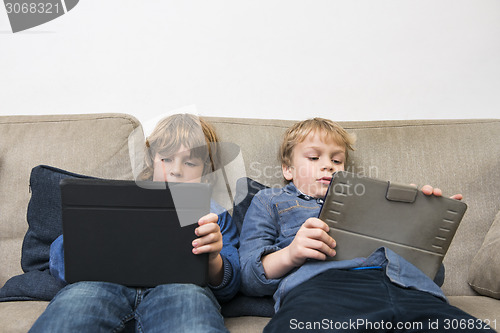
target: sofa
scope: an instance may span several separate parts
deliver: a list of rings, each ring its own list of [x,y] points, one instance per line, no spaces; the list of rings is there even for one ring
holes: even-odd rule
[[[445,195],[462,193],[468,208],[444,261],[446,272],[442,288],[452,304],[489,323],[494,328],[500,325],[500,176],[500,119],[476,119],[472,120],[408,120],[339,122],[350,132],[356,134],[357,140],[346,169],[359,174],[402,183],[431,184],[442,189]],[[29,234],[38,216],[31,201],[35,190],[30,182],[31,170],[38,165],[48,165],[77,174],[112,179],[132,179],[133,171],[130,152],[134,149],[130,137],[141,138],[142,126],[135,117],[124,114],[83,114],[74,115],[0,116],[0,288],[0,332],[26,332],[48,304],[47,300],[40,299],[38,295],[27,295],[33,288],[43,293],[42,283],[32,279],[29,286],[23,286],[24,278],[41,276],[47,273],[46,258],[28,265]],[[219,198],[221,204],[231,211],[240,190],[235,185],[238,178],[245,176],[267,186],[283,186],[277,153],[282,134],[295,121],[289,120],[276,120],[206,117],[215,127],[222,141],[233,143],[239,148],[238,157],[227,162],[221,186],[227,188],[227,195]],[[238,299],[225,305],[226,325],[231,332],[260,332],[270,318],[266,312],[247,311],[240,305],[248,300],[252,302],[269,301],[238,295]],[[43,233],[43,224],[52,222],[39,221]],[[231,311],[235,307],[241,307],[240,311]]]

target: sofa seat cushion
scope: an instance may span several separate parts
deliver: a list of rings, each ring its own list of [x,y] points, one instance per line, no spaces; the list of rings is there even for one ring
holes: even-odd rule
[[[1,325],[0,332],[19,333],[27,333],[36,320],[43,312],[49,303],[44,301],[20,301],[18,302],[0,302],[0,321]]]
[[[500,328],[500,301],[490,297],[482,296],[447,296],[448,299],[451,305],[455,306],[468,313],[475,317],[484,321],[490,325],[492,329],[497,330]]]
[[[262,317],[249,316],[247,317],[225,318],[225,325],[228,330],[232,333],[239,333],[262,332],[264,328],[270,320],[270,318]]]

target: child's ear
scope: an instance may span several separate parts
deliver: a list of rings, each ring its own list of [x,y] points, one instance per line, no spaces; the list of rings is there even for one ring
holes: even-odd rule
[[[287,166],[283,164],[282,167],[282,171],[284,178],[288,181],[292,181],[293,179],[292,168],[291,166]]]

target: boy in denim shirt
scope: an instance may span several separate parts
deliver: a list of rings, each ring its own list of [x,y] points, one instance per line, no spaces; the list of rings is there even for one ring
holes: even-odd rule
[[[315,118],[297,123],[286,132],[280,151],[283,175],[289,184],[280,189],[265,189],[256,194],[245,216],[240,239],[240,259],[242,270],[242,290],[249,295],[261,296],[274,294],[276,314],[265,328],[265,332],[277,332],[301,330],[314,331],[324,330],[357,332],[376,331],[442,331],[454,321],[473,323],[466,327],[466,331],[481,331],[488,328],[483,322],[448,304],[442,290],[420,270],[389,249],[381,247],[368,257],[341,261],[324,261],[328,257],[335,256],[335,240],[328,235],[329,226],[317,218],[333,172],[344,170],[346,160],[354,142],[353,138],[339,125],[327,119]],[[426,184],[421,190],[427,195],[441,196],[441,191]],[[463,197],[458,194],[451,197],[459,200]]]

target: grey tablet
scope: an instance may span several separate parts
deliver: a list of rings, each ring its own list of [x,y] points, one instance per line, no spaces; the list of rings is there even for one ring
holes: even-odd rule
[[[68,283],[80,281],[102,281],[137,287],[150,287],[167,283],[192,283],[203,286],[207,284],[208,262],[208,255],[193,255],[192,250],[192,242],[196,237],[194,232],[198,219],[210,211],[211,185],[202,184],[143,182],[138,184],[133,181],[90,179],[75,179],[69,178],[61,180],[62,210],[65,262],[65,276]],[[181,226],[181,215],[185,226]]]
[[[384,246],[394,251],[416,266],[431,278],[435,276],[449,247],[453,237],[467,208],[466,204],[460,201],[448,198],[425,195],[414,187],[361,176],[347,172],[338,172],[333,175],[319,218],[326,222],[330,228],[330,234],[336,241],[336,255],[330,260],[344,260],[359,257],[366,257],[379,247]]]

